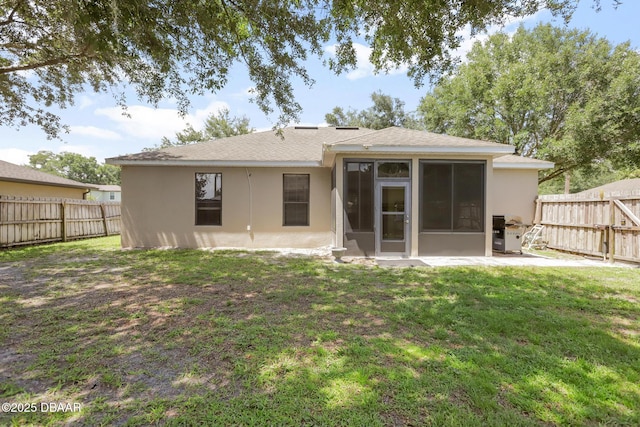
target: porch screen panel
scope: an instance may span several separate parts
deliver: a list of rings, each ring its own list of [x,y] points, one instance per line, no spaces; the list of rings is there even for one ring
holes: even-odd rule
[[[423,161],[421,165],[421,227],[422,231],[484,232],[484,219],[485,197],[484,193],[485,179],[485,162],[437,162]]]
[[[480,232],[484,230],[484,164],[476,163],[458,163],[453,165],[453,229],[459,231]]]
[[[309,193],[310,187],[308,174],[283,174],[283,226],[309,226]]]
[[[374,219],[373,199],[374,179],[374,170],[372,162],[348,162],[346,165],[346,201],[345,208],[351,231],[362,232],[372,232]]]
[[[452,199],[452,164],[426,163],[423,167],[422,192],[422,226],[423,230],[447,230],[451,229]]]

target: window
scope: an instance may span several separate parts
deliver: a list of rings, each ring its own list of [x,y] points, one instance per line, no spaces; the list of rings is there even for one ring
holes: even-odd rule
[[[283,174],[283,226],[309,226],[309,220],[310,176],[307,174]]]
[[[421,231],[439,231],[480,232],[484,231],[484,188],[485,180],[484,176],[485,162],[451,162],[423,161],[421,165]]]
[[[109,195],[109,200],[115,200],[115,192],[110,192]]]
[[[196,225],[221,225],[222,196],[221,179],[221,173],[196,173],[195,178],[196,221]]]
[[[385,162],[377,161],[377,178],[409,178],[410,174],[409,161],[400,161],[396,162],[384,161]]]
[[[347,162],[345,178],[346,180],[346,191],[345,210],[347,215],[348,227],[351,231],[360,232],[373,232],[373,201],[374,179],[373,175],[374,167],[374,162]]]

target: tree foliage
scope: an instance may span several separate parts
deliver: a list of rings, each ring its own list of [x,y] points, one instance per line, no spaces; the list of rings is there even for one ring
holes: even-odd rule
[[[411,113],[405,112],[404,107],[405,103],[398,98],[393,98],[380,92],[375,92],[371,94],[373,105],[367,109],[360,111],[352,109],[345,110],[341,107],[335,107],[332,112],[325,115],[325,120],[329,126],[355,126],[373,129],[382,129],[393,126],[409,128],[418,128],[420,124]]]
[[[41,150],[36,154],[29,156],[29,166],[41,171],[84,183],[102,185],[120,185],[120,168],[116,166],[105,164],[99,164],[95,157],[86,157],[76,153],[64,152],[57,154],[50,151]]]
[[[218,113],[210,114],[205,121],[203,129],[197,132],[190,123],[183,131],[176,133],[175,140],[163,136],[160,145],[144,150],[148,151],[166,148],[168,147],[186,145],[210,140],[252,133],[255,132],[255,128],[250,126],[250,120],[246,116],[238,117],[231,117],[229,109],[221,109]]]
[[[530,31],[520,27],[513,36],[502,34],[493,35],[484,44],[477,43],[468,56],[468,62],[460,66],[456,73],[440,82],[421,102],[419,109],[427,129],[454,135],[490,140],[514,145],[518,154],[553,161],[556,165],[555,169],[541,177],[541,182],[558,176],[569,170],[588,167],[596,161],[610,160],[614,166],[640,166],[640,54],[627,43],[614,46],[603,38],[599,38],[587,31],[569,30],[543,24]]]
[[[575,7],[576,0],[448,0],[429,2],[421,0],[184,0],[180,1],[158,0],[7,0],[0,3],[0,124],[12,126],[39,125],[53,138],[60,132],[59,118],[49,111],[51,106],[66,107],[73,104],[75,94],[89,87],[96,91],[112,91],[121,105],[126,105],[122,81],[134,87],[140,99],[155,105],[165,97],[174,97],[183,113],[188,107],[190,95],[216,92],[225,86],[235,64],[243,65],[254,85],[255,101],[266,114],[279,109],[279,125],[297,119],[301,107],[294,99],[292,80],[299,79],[307,85],[314,84],[303,63],[311,56],[323,57],[326,43],[336,41],[336,55],[325,62],[336,74],[351,68],[357,63],[353,41],[362,39],[372,47],[370,59],[377,72],[405,64],[418,85],[426,76],[447,69],[453,62],[448,50],[458,48],[460,31],[469,27],[475,33],[510,16],[527,16],[545,7],[567,18]]]

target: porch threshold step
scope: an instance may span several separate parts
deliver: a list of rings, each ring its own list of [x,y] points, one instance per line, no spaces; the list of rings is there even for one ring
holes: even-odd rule
[[[376,258],[376,262],[378,266],[383,267],[428,267],[429,265],[424,262],[420,259],[408,259],[404,258],[390,259]]]

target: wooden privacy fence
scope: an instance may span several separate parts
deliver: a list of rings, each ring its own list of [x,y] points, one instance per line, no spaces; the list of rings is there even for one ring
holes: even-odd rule
[[[0,247],[7,247],[48,242],[62,241],[120,234],[120,227],[121,211],[119,202],[100,202],[70,199],[25,198],[6,196],[0,196]]]
[[[543,240],[547,241],[549,248],[601,257],[611,262],[615,260],[640,262],[640,190],[603,193],[598,194],[546,195],[538,197],[534,222],[545,226]]]

